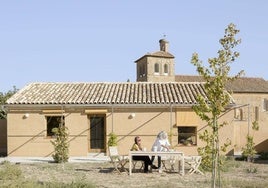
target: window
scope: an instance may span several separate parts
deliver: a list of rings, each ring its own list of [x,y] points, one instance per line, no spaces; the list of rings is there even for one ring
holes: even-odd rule
[[[196,145],[197,135],[196,127],[178,127],[178,142],[179,144],[190,145]]]
[[[239,109],[239,114],[240,118],[238,119],[243,120],[243,114],[244,116],[243,109]]]
[[[166,63],[164,66],[164,74],[168,74],[168,65]]]
[[[52,136],[55,134],[52,132],[53,128],[57,128],[60,126],[61,122],[62,122],[64,126],[64,117],[62,116],[48,116],[46,117],[47,121],[47,136]]]
[[[145,75],[145,66],[141,64],[138,68],[140,69],[138,69],[139,71],[138,73],[139,77],[144,77]]]
[[[263,111],[268,111],[268,99],[263,99]]]
[[[247,116],[246,118],[246,112],[241,108],[237,109],[235,109],[234,112],[234,117],[235,119],[240,121],[245,120],[246,120]]]
[[[234,117],[235,119],[239,119],[239,110],[238,109],[234,109]]]
[[[255,121],[258,121],[259,119],[259,107],[255,106],[254,110],[255,114]]]
[[[143,74],[143,71],[142,66],[139,66],[139,73],[138,73],[141,78]]]
[[[159,74],[159,64],[157,63],[155,63],[154,68],[154,72],[158,74]]]
[[[235,109],[234,112],[234,118],[237,120],[243,120],[243,109],[239,108],[241,109]]]

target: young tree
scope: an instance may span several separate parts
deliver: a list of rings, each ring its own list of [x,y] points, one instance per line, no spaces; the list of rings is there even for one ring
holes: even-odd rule
[[[211,163],[212,179],[211,186],[216,187],[217,182],[220,188],[220,148],[224,149],[229,145],[226,143],[222,146],[220,146],[219,141],[219,129],[225,125],[226,125],[226,122],[220,123],[218,120],[227,107],[230,103],[231,99],[230,95],[225,89],[226,84],[238,78],[244,72],[242,71],[232,77],[228,76],[230,69],[230,64],[234,62],[237,57],[239,57],[239,53],[233,50],[242,40],[234,38],[240,30],[237,30],[235,25],[231,23],[225,30],[225,36],[219,40],[222,47],[218,52],[218,57],[208,59],[209,68],[203,66],[202,61],[200,61],[197,53],[193,54],[191,62],[196,67],[199,74],[203,78],[205,82],[204,86],[206,91],[207,99],[200,96],[197,98],[198,104],[193,107],[193,109],[200,118],[204,121],[206,121],[209,128],[200,135],[200,139],[206,142],[206,146],[202,148],[199,148],[200,155],[205,158],[210,158]]]
[[[247,141],[245,147],[242,148],[242,156],[246,157],[248,162],[252,162],[254,161],[254,157],[256,153],[257,153],[255,149],[254,136],[254,132],[250,136],[249,132],[246,137]],[[253,131],[254,131],[258,131],[259,129],[259,125],[257,121],[255,121],[252,123],[252,127],[251,127]]]
[[[69,135],[67,127],[64,125],[64,121],[63,116],[58,120],[59,122],[59,127],[57,128],[53,128],[52,131],[55,135],[55,140],[50,142],[53,144],[55,152],[52,156],[53,158],[56,163],[63,163],[68,162],[69,156],[69,148],[68,137]]]
[[[0,106],[4,105],[6,102],[8,98],[9,98],[19,90],[14,86],[13,85],[13,90],[10,90],[6,93],[0,92]],[[4,109],[0,108],[0,119],[6,119],[6,111]]]

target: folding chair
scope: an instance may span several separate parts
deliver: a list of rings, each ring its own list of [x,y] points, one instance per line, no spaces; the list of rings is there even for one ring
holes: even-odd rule
[[[121,171],[127,171],[125,167],[125,166],[129,160],[127,157],[127,156],[120,155],[118,154],[118,150],[117,146],[109,146],[109,152],[111,161],[114,167],[114,171],[121,173]]]
[[[144,163],[143,161],[136,160],[132,160],[132,162],[133,166],[132,171],[141,171],[143,169]]]
[[[169,159],[165,156],[162,156],[161,159],[162,169],[168,170],[167,166],[166,168],[166,163],[168,160]]]
[[[175,168],[174,168],[177,158],[176,156],[162,156],[161,158],[162,168],[163,168],[168,171],[173,172],[175,171]],[[170,166],[170,169],[167,168],[167,164],[166,163],[168,162]]]
[[[188,172],[190,175],[194,173],[201,173],[199,174],[204,175],[204,173],[199,170],[199,167],[201,163],[202,159],[202,157],[200,156],[185,156],[184,159],[185,163],[189,165],[190,167],[189,171]]]

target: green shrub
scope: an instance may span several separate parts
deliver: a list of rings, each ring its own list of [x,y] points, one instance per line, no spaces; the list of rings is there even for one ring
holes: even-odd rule
[[[253,135],[249,135],[249,133],[246,137],[247,141],[245,147],[242,147],[242,156],[247,158],[248,163],[249,162],[253,162],[254,160],[254,158],[256,154],[257,153],[255,149],[254,136],[254,132],[253,133]],[[255,131],[258,131],[259,130],[259,126],[257,121],[254,121],[252,124],[252,130]]]
[[[247,173],[257,173],[257,168],[255,167],[249,166],[251,167],[249,167],[246,169]]]
[[[109,136],[108,142],[108,146],[117,146],[117,135],[115,133],[111,132],[108,136]]]
[[[57,128],[55,128],[52,130],[54,134],[55,132],[56,139],[55,141],[51,141],[52,145],[53,144],[55,152],[52,156],[55,162],[60,163],[68,162],[69,157],[69,153],[68,132],[68,128],[63,125],[61,125]]]

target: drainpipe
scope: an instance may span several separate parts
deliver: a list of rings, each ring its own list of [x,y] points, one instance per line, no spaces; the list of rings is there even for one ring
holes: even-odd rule
[[[172,130],[172,104],[170,104],[170,133]]]
[[[250,124],[250,104],[246,104],[248,105],[248,134],[249,136]]]
[[[170,125],[169,136],[170,134],[169,139],[171,140],[169,140],[172,147],[172,104],[170,104]]]

